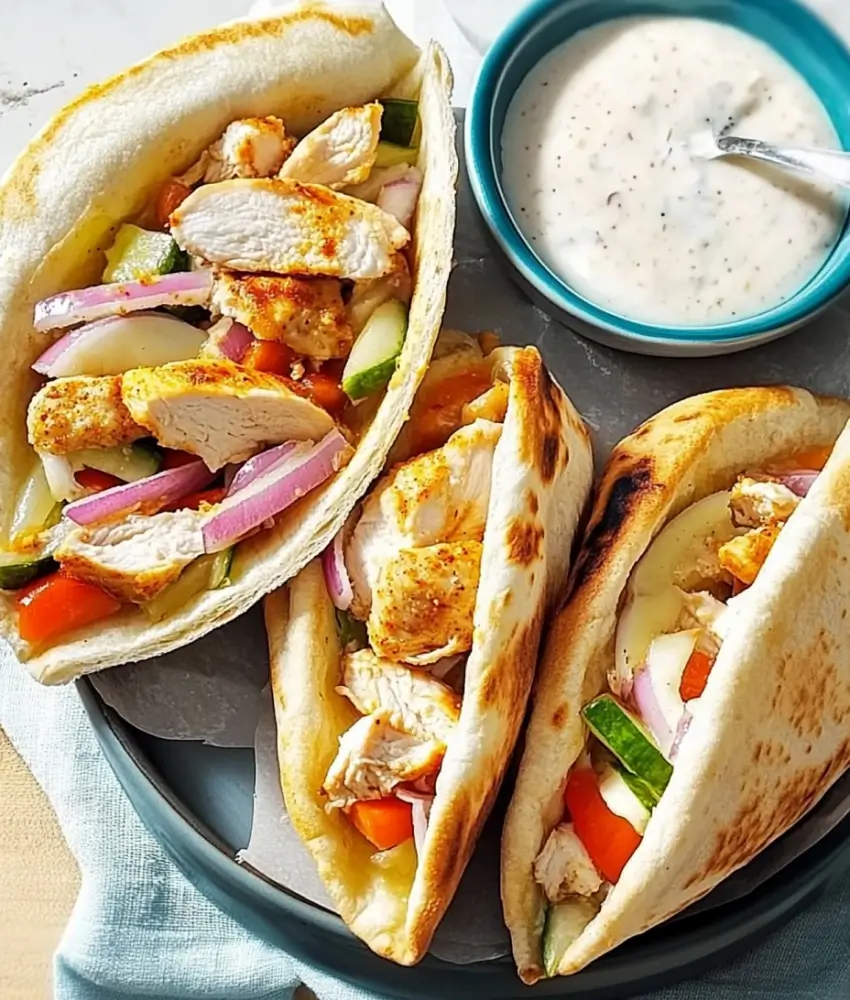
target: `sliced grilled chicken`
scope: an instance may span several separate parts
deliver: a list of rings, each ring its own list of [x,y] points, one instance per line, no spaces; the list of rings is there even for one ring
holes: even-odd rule
[[[123,399],[134,419],[166,447],[183,450],[199,456],[211,470],[216,471],[231,462],[242,461],[266,446],[292,440],[318,440],[334,427],[333,419],[321,408],[293,392],[277,377],[222,361],[191,360],[148,369],[135,369],[123,375]]]
[[[335,113],[300,141],[280,171],[279,176],[305,183],[320,184],[336,189],[361,183],[368,178],[375,160],[380,134],[382,107],[377,101],[364,106],[345,108]]]
[[[195,255],[234,270],[359,279],[380,277],[393,269],[395,253],[409,242],[409,233],[392,216],[373,205],[333,192],[327,188],[283,179],[226,181],[219,184],[203,185],[188,196],[171,217],[171,232],[180,246]]]
[[[370,648],[344,656],[343,685],[338,690],[347,696],[364,716],[379,710],[388,711],[390,726],[422,740],[436,739],[446,744],[458,720],[461,699],[450,687],[423,670],[418,670],[380,658]]]
[[[273,116],[261,118],[251,117],[234,121],[226,129],[220,138],[205,151],[194,165],[178,179],[191,187],[198,183],[208,183],[237,178],[266,178],[276,175],[296,146],[296,139],[287,135],[283,121]]]
[[[413,781],[437,770],[446,747],[439,741],[423,741],[395,729],[391,726],[388,712],[381,710],[359,719],[341,738],[338,752],[327,773],[323,787],[328,796],[330,807],[344,808],[359,800],[377,799],[389,795],[398,783]]]
[[[216,279],[212,300],[213,308],[245,325],[260,339],[281,341],[301,355],[320,360],[348,356],[353,340],[353,334],[342,298],[342,283],[335,278],[301,278],[266,275],[240,274],[224,271]]]
[[[543,848],[534,863],[533,870],[535,881],[541,885],[548,900],[553,903],[563,902],[571,895],[590,896],[600,889],[602,881],[584,845],[576,834],[572,823],[561,823],[552,830]]]
[[[31,400],[28,411],[28,429],[29,441],[38,452],[60,455],[87,448],[111,448],[132,442],[147,435],[147,430],[135,422],[122,399],[122,375],[94,377],[79,376],[56,379],[46,384]]]
[[[94,584],[122,601],[140,603],[151,599],[176,579],[188,564],[204,553],[202,526],[205,515],[192,509],[175,512],[164,512],[149,516],[132,514],[118,521],[74,528],[65,535],[55,555],[65,571],[77,578]]]

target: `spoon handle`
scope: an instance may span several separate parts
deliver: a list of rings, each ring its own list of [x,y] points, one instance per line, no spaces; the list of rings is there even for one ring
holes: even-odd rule
[[[732,136],[719,136],[716,141],[718,147],[725,155],[739,155],[766,161],[811,177],[850,187],[850,152],[800,148],[779,147],[769,143],[751,139]]]

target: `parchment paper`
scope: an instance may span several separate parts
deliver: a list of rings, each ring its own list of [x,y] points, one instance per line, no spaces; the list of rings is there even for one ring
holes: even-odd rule
[[[847,298],[808,328],[772,344],[737,355],[705,359],[663,359],[624,354],[584,340],[534,306],[510,279],[507,268],[489,243],[462,170],[460,184],[454,270],[450,284],[446,325],[469,330],[496,329],[508,344],[537,344],[551,369],[592,427],[597,466],[601,466],[612,446],[640,422],[673,401],[695,393],[722,387],[788,382],[831,394],[850,396],[850,317]],[[258,608],[186,649],[152,661],[114,669],[96,678],[97,691],[130,723],[145,732],[168,739],[197,739],[221,746],[255,746],[257,773],[252,835],[242,857],[278,884],[326,908],[331,908],[309,857],[285,817],[278,780],[273,719],[269,702],[261,694],[268,670],[264,631]],[[498,888],[498,840],[502,811],[498,805],[432,947],[432,953],[455,963],[479,961],[508,953],[507,934],[502,924]],[[678,919],[742,898],[815,844],[850,812],[850,774],[846,775],[799,826]]]

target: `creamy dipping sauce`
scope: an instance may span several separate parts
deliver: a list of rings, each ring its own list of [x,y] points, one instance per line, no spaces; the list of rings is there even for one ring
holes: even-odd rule
[[[733,321],[773,308],[801,288],[829,256],[843,225],[847,202],[833,190],[749,161],[702,159],[697,145],[707,128],[789,145],[841,148],[824,107],[804,80],[770,47],[735,28],[694,18],[637,17],[610,21],[582,32],[548,54],[523,81],[509,107],[503,133],[503,184],[507,202],[520,230],[543,261],[581,296],[607,309],[647,323],[687,325]]]

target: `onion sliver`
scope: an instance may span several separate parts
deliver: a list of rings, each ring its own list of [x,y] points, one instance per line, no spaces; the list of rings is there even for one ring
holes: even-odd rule
[[[111,488],[76,501],[68,505],[63,513],[78,525],[87,525],[127,512],[141,509],[143,513],[150,513],[191,493],[202,489],[214,479],[215,475],[200,460],[186,465],[160,472],[146,478]]]
[[[85,491],[76,481],[74,467],[66,456],[40,452],[39,457],[41,461],[50,492],[55,500],[59,502],[73,499],[82,495]]]
[[[230,496],[246,487],[257,478],[288,455],[296,446],[298,442],[290,441],[259,453],[246,461],[236,472],[229,486],[227,495]]]
[[[402,226],[409,229],[414,216],[423,178],[422,172],[417,167],[410,167],[402,176],[394,179],[382,187],[377,199],[377,206],[389,214],[395,217]]]
[[[677,755],[683,740],[689,728],[693,718],[690,712],[685,708],[677,726],[672,746],[669,753],[669,759],[672,763]]]
[[[203,331],[175,317],[156,312],[142,312],[125,316],[113,316],[84,325],[62,336],[43,353],[32,366],[35,371],[52,378],[84,375],[93,376],[116,375],[138,367],[155,367],[171,362],[186,360],[197,356],[206,336]]]
[[[217,347],[222,355],[235,363],[241,362],[250,346],[255,342],[255,338],[249,329],[242,324],[232,320],[227,331],[217,339]]]
[[[427,795],[398,787],[394,790],[398,800],[411,804],[414,839],[417,856],[421,858],[424,847],[430,813],[433,802],[433,795]]]
[[[295,445],[281,461],[276,462],[239,491],[227,497],[203,526],[205,552],[216,552],[228,547],[259,526],[268,518],[273,517],[328,479],[341,467],[350,447],[338,429],[334,428],[317,445],[302,443]]]
[[[820,473],[816,471],[798,471],[800,472],[791,473],[776,477],[778,481],[785,486],[798,497],[805,498]]]
[[[349,608],[353,599],[353,591],[344,558],[344,530],[340,530],[336,535],[331,545],[326,548],[322,554],[322,564],[325,580],[329,595],[335,607],[344,611]]]
[[[672,744],[674,735],[669,726],[654,689],[652,674],[646,667],[637,672],[634,678],[632,697],[643,721],[658,743],[659,747],[663,754],[667,754]]]
[[[34,324],[36,330],[41,331],[62,328],[111,316],[169,305],[204,305],[209,301],[212,285],[212,276],[208,268],[196,271],[178,272],[147,280],[105,284],[57,294],[39,302],[35,305]]]

